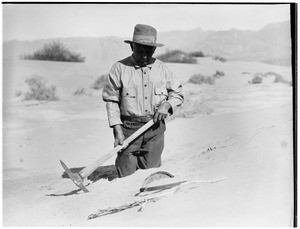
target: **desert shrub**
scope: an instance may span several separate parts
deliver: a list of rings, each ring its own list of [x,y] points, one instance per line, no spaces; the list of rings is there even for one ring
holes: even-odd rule
[[[206,115],[210,115],[214,113],[214,110],[209,105],[205,103],[201,97],[199,97],[199,93],[200,92],[196,93],[189,91],[185,91],[184,94],[184,103],[178,108],[176,110],[173,115],[168,117],[168,120],[172,120],[176,118],[190,118],[194,116],[199,114]]]
[[[213,56],[213,59],[217,61],[226,62],[227,60],[223,57],[217,56]]]
[[[52,43],[46,44],[45,44],[43,48],[35,52],[31,55],[24,55],[20,58],[22,58],[26,60],[41,60],[52,61],[73,62],[84,62],[85,58],[83,57],[79,54],[72,52],[67,48],[60,42],[58,41],[53,41]]]
[[[221,78],[225,76],[225,73],[222,71],[217,70],[215,74],[212,76],[216,78]]]
[[[264,77],[265,78],[274,76],[275,77],[273,82],[276,83],[282,83],[291,85],[291,82],[287,80],[281,75],[275,72],[268,72],[264,73],[257,73],[253,75],[256,77],[260,77],[260,78]]]
[[[264,74],[263,75],[267,77],[269,76],[282,77],[281,75],[275,72],[268,72]]]
[[[275,76],[274,81],[272,82],[277,83],[281,83],[290,84],[290,81],[288,81],[281,75],[275,72],[268,72],[264,74],[267,76]]]
[[[20,91],[16,91],[15,93],[16,97],[20,97],[22,94],[22,92]]]
[[[254,76],[251,81],[248,81],[248,83],[253,84],[259,84],[263,82],[263,78],[259,76]]]
[[[104,74],[102,75],[96,79],[96,81],[92,84],[91,84],[90,88],[98,90],[103,88],[107,80],[108,75],[106,74]]]
[[[77,89],[74,93],[74,95],[78,96],[83,95],[92,96],[92,92],[88,90],[85,88],[79,88],[81,89]]]
[[[274,83],[281,83],[290,84],[290,82],[286,80],[283,76],[279,75],[276,75],[274,81]]]
[[[197,62],[197,60],[193,57],[184,52],[183,52],[179,50],[174,50],[172,51],[167,51],[166,53],[159,56],[157,58],[162,61],[172,63],[191,63],[193,64]]]
[[[188,83],[199,84],[209,84],[211,85],[215,84],[215,78],[211,76],[205,76],[199,73],[197,74],[192,75],[188,81]]]
[[[25,93],[24,101],[25,100],[29,100],[48,101],[54,101],[59,99],[56,94],[56,87],[53,85],[48,85],[46,80],[41,77],[37,76],[33,76],[33,77],[26,79],[25,82],[29,86],[29,90],[31,91]]]
[[[201,51],[194,51],[196,52],[191,52],[189,55],[189,56],[194,57],[205,57],[206,55]]]
[[[256,73],[252,76],[254,77],[258,77],[262,78],[263,77],[268,77],[264,74],[260,73]]]

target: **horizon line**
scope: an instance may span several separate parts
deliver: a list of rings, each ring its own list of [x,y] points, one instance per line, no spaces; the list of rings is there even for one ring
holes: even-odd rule
[[[116,35],[96,36],[83,36],[79,35],[77,36],[57,37],[40,38],[32,39],[26,39],[28,40],[22,39],[17,39],[17,38],[5,40],[4,38],[2,41],[3,42],[10,42],[14,41],[23,42],[29,42],[45,40],[60,39],[82,38],[107,38],[111,37],[124,39],[128,39],[129,37],[118,36]],[[195,30],[199,30],[199,29],[205,32],[221,32],[235,30],[243,31],[247,31],[256,32],[261,30],[270,25],[274,24],[290,22],[290,20],[283,20],[285,21],[281,21],[269,23],[264,26],[261,28],[256,30],[250,29],[241,29],[233,28],[222,30],[215,30],[211,29],[207,30],[204,30],[200,27],[199,26],[194,28],[195,29],[183,30],[171,30],[162,32],[158,32],[158,38],[160,33],[161,34],[175,32],[187,32]]]

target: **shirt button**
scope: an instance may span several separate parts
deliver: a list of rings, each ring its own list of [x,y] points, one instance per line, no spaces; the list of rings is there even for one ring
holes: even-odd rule
[[[143,73],[146,74],[146,72]]]
[[[147,97],[144,98],[147,99]]]
[[[145,110],[145,112],[148,112],[148,110]]]
[[[147,87],[146,83],[144,86]]]

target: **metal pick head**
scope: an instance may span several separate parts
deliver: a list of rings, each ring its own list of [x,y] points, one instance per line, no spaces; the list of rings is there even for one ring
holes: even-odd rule
[[[77,173],[75,173],[71,172],[71,171],[65,164],[61,159],[60,162],[65,171],[68,175],[71,180],[72,180],[75,185],[79,187],[82,191],[87,192],[85,193],[89,192],[85,187],[83,184],[83,178]]]

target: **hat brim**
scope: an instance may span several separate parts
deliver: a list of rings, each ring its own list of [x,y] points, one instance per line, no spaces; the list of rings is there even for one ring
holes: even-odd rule
[[[142,45],[156,47],[160,47],[165,46],[163,44],[159,43],[147,43],[135,42],[128,40],[124,40],[124,42],[129,44],[134,43]]]

